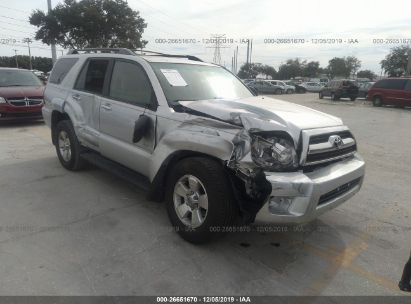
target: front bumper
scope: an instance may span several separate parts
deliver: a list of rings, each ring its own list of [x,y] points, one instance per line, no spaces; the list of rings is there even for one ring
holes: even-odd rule
[[[267,200],[256,215],[255,222],[262,224],[285,223],[300,223],[309,222],[325,212],[336,207],[350,198],[360,190],[363,180],[365,172],[365,163],[357,152],[352,158],[337,162],[308,173],[298,172],[280,173],[266,172],[266,180],[271,183],[272,191]],[[284,210],[279,211],[271,201],[279,197],[284,197],[288,203],[285,205]]]
[[[7,104],[1,104],[0,107],[0,121],[4,120],[25,119],[37,119],[42,118],[42,110],[43,104],[32,106],[14,106]]]

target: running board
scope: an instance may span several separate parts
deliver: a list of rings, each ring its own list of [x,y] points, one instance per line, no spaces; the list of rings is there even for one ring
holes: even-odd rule
[[[97,153],[91,152],[86,152],[81,154],[81,157],[90,163],[117,176],[118,177],[132,184],[138,188],[145,191],[150,191],[151,187],[151,184],[148,178],[132,170],[127,168],[124,166],[106,158]]]

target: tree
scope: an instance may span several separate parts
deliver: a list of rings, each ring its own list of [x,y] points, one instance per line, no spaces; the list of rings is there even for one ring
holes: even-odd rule
[[[381,67],[384,71],[387,74],[391,77],[397,77],[406,75],[407,68],[408,62],[408,53],[411,49],[409,46],[401,46],[395,47],[391,49],[389,54],[380,62]]]
[[[280,65],[278,72],[278,78],[281,79],[289,79],[297,77],[302,75],[302,69],[303,69],[302,65],[303,65],[298,58],[294,59],[291,59],[287,60],[285,64]]]
[[[350,76],[354,77],[356,74],[358,70],[361,66],[361,61],[354,56],[349,56],[345,58],[346,64],[348,68],[350,71]]]
[[[105,47],[107,48],[122,47],[134,49],[144,47],[148,41],[142,40],[142,35],[147,25],[140,16],[138,11],[131,10],[126,1],[120,0],[83,0],[78,2],[75,0],[64,0],[64,2],[56,6],[52,11],[47,14],[40,10],[34,11],[29,18],[30,24],[34,25],[38,27],[35,37],[36,40],[40,40],[44,43],[49,45],[55,43],[64,47],[75,48],[97,47],[101,48]]]
[[[303,62],[302,70],[302,74],[301,76],[313,78],[318,76],[321,73],[319,64],[320,65],[318,61],[312,61],[307,63]]]
[[[51,58],[43,57],[32,57],[32,63],[33,69],[39,70],[45,72],[49,72],[52,68],[52,60]],[[15,56],[10,57],[2,56],[4,57],[0,57],[0,67],[16,67],[15,58]],[[22,68],[29,69],[30,67],[29,60],[29,56],[21,56],[21,54],[18,58],[19,67]]]
[[[371,80],[371,81],[375,79],[376,79],[377,75],[373,72],[370,70],[360,70],[362,71],[358,71],[357,76],[359,78],[367,78]]]
[[[277,77],[277,72],[274,67],[267,65],[262,65],[260,69],[260,74],[262,74],[266,76],[266,78],[276,79]]]
[[[242,79],[254,79],[260,72],[261,68],[261,64],[257,63],[246,63],[241,66],[237,76]]]

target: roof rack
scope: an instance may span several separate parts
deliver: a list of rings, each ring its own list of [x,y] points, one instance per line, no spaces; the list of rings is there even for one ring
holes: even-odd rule
[[[110,53],[126,55],[132,55],[134,56],[139,55],[143,55],[158,56],[174,58],[186,58],[190,60],[202,62],[202,60],[196,56],[186,55],[180,55],[168,54],[142,49],[136,49],[132,50],[127,48],[87,48],[83,49],[77,49],[69,50],[68,55],[75,54],[86,53],[84,54],[95,53]]]
[[[132,50],[125,48],[85,48],[83,49],[77,49],[69,50],[68,55],[72,54],[89,53],[111,53],[127,55],[137,55]]]

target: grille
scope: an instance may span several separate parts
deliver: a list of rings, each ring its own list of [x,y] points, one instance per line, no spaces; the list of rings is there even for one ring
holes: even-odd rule
[[[340,196],[345,193],[346,193],[352,189],[360,183],[361,179],[361,177],[360,177],[340,186],[329,192],[322,195],[319,200],[318,205],[319,206],[326,203],[331,200]]]
[[[330,136],[333,135],[338,135],[343,139],[348,138],[352,138],[352,136],[351,132],[347,130],[348,131],[343,131],[331,133],[322,134],[318,135],[311,136],[310,139],[309,144],[316,144],[320,143],[327,142]]]
[[[21,97],[15,97],[7,98],[7,99],[9,103],[10,104],[14,106],[33,106],[42,104],[43,100],[41,97],[35,96],[33,97],[27,97],[27,100]]]
[[[350,131],[346,130],[342,130],[344,131],[328,132],[323,134],[313,135],[309,138],[309,145],[304,165],[305,167],[320,164],[324,164],[333,162],[337,160],[351,156],[357,149],[356,143],[354,138]],[[342,139],[341,145],[337,147],[333,143],[329,142],[330,136],[334,136],[337,135]]]
[[[320,161],[325,160],[329,160],[333,159],[337,157],[344,157],[346,154],[347,156],[356,151],[356,145],[355,145],[345,148],[338,149],[331,151],[322,153],[312,154],[308,154],[306,160],[307,162],[311,163]]]

